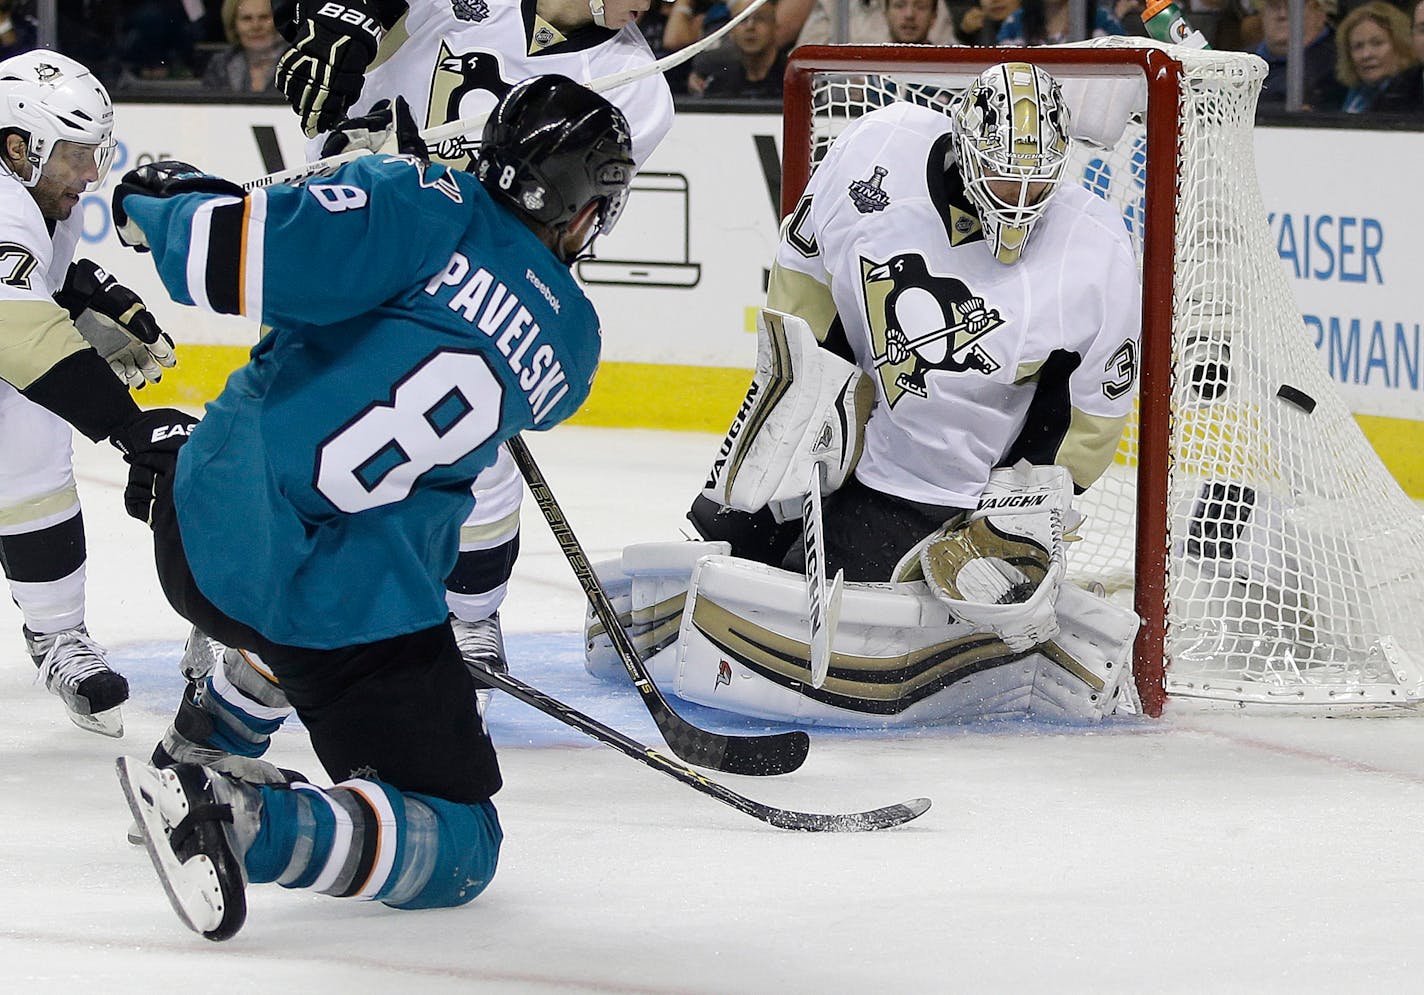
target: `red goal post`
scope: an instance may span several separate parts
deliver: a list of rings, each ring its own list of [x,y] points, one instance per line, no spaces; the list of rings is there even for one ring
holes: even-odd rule
[[[1104,81],[1132,81],[1140,89],[1125,133],[1077,143],[1082,160],[1073,176],[1120,207],[1140,253],[1142,344],[1137,415],[1109,475],[1085,495],[1088,532],[1096,530],[1100,547],[1070,550],[1070,569],[1132,604],[1144,621],[1133,653],[1137,687],[1145,712],[1159,716],[1169,694],[1207,704],[1375,708],[1424,700],[1424,580],[1402,553],[1424,560],[1424,520],[1377,461],[1320,364],[1273,249],[1255,175],[1252,128],[1265,63],[1249,54],[1190,50],[1141,39],[1117,39],[1029,49],[876,45],[802,47],[792,54],[785,84],[781,210],[790,215],[828,144],[854,118],[893,99],[939,104],[990,64],[1006,61],[1035,62],[1062,80],[1074,118],[1101,105]],[[1333,522],[1348,502],[1359,534],[1344,534]],[[1327,479],[1342,472],[1348,481],[1343,490]],[[1373,565],[1390,548],[1395,554],[1385,567]]]

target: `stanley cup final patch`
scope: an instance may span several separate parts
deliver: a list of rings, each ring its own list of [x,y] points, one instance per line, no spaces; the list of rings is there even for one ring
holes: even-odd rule
[[[853,181],[848,188],[849,196],[857,211],[864,215],[883,210],[890,202],[889,195],[883,190],[881,185],[887,173],[887,168],[875,165],[871,178]]]

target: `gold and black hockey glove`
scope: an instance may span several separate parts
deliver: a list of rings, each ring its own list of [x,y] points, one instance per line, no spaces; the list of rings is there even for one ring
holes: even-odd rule
[[[370,0],[298,0],[294,7],[283,9],[281,26],[292,45],[277,62],[275,81],[301,119],[304,132],[311,138],[333,127],[360,96],[366,69],[374,59],[383,31],[376,4]]]

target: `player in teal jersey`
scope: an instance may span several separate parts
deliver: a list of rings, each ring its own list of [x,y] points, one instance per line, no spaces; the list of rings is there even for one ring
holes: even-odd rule
[[[400,100],[388,130],[403,135],[398,155],[371,154],[306,185],[248,192],[182,164],[157,164],[129,173],[115,191],[115,219],[125,243],[149,250],[175,301],[258,318],[272,327],[172,459],[136,461],[126,498],[133,514],[152,521],[160,579],[174,609],[231,649],[201,691],[243,707],[209,709],[221,737],[258,742],[294,707],[335,787],[251,785],[207,767],[184,763],[163,769],[120,759],[120,776],[153,860],[180,918],[213,940],[233,935],[244,921],[244,878],[373,899],[401,908],[458,905],[475,898],[494,873],[502,833],[490,798],[501,785],[498,765],[447,617],[444,583],[458,552],[458,529],[472,502],[470,481],[518,431],[547,429],[572,414],[587,395],[600,350],[597,317],[567,267],[618,214],[633,170],[628,125],[614,105],[565,77],[545,75],[515,86],[489,119],[473,176],[429,163]]]

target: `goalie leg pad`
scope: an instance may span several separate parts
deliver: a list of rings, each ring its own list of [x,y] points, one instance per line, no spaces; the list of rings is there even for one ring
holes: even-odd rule
[[[1040,717],[1060,721],[1095,721],[1112,711],[1128,673],[1132,641],[1139,623],[1135,614],[1074,588],[1063,595],[1062,648],[1050,644],[1037,653],[1017,654],[979,627],[954,620],[924,584],[846,584],[828,678],[819,690],[810,686],[809,629],[803,579],[800,575],[729,557],[711,556],[699,561],[691,581],[679,636],[676,676],[664,689],[688,701],[745,715],[796,723],[868,728],[899,727],[938,722]]]
[[[715,459],[702,493],[717,504],[752,513],[768,507],[779,522],[799,518],[813,463],[826,465],[826,492],[833,491],[847,479],[860,455],[863,428],[874,399],[873,382],[856,366],[820,347],[808,323],[797,316],[764,309],[758,320],[758,359],[752,382]]]
[[[626,547],[620,558],[595,564],[594,569],[622,626],[655,679],[663,669],[669,674],[675,665],[675,644],[689,581],[696,563],[706,555],[724,555],[730,551],[726,542],[671,541],[637,544]],[[603,625],[590,605],[586,612],[584,629],[585,667],[590,674],[605,679],[621,679],[627,672]]]

